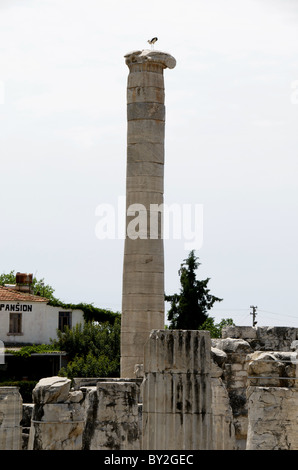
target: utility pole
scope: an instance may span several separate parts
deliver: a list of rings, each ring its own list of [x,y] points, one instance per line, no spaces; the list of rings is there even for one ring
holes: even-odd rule
[[[259,307],[255,306],[251,306],[249,307],[253,309],[253,310],[250,314],[254,315],[253,316],[253,325],[254,327],[257,323],[257,321],[255,319],[257,314],[256,309]]]

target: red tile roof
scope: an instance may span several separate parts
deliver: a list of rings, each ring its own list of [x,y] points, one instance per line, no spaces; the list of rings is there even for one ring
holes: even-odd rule
[[[11,301],[18,302],[16,301],[27,302],[47,302],[50,300],[49,299],[39,296],[23,292],[18,291],[7,287],[1,286],[0,287],[0,301]]]

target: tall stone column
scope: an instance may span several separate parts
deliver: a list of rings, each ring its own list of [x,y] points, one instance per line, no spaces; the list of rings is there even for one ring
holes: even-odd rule
[[[164,179],[164,146],[165,124],[164,87],[163,71],[167,68],[174,68],[177,61],[170,55],[159,51],[146,50],[129,53],[125,57],[129,70],[127,89],[127,164],[126,187],[126,235],[124,252],[121,335],[121,377],[133,377],[135,364],[143,363],[144,347],[151,330],[164,328],[164,250],[162,237],[160,208],[163,203]]]

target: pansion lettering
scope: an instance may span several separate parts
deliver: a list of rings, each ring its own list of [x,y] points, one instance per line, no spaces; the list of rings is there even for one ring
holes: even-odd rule
[[[0,311],[19,312],[32,312],[32,305],[20,304],[0,304]]]

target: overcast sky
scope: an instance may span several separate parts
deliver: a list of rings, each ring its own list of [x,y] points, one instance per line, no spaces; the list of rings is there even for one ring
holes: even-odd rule
[[[127,52],[148,48],[147,39],[159,36],[155,49],[170,52],[178,61],[175,69],[165,71],[166,103],[166,132],[165,203],[203,207],[203,244],[195,251],[201,263],[196,276],[201,279],[210,277],[210,293],[225,299],[209,313],[217,321],[230,317],[239,325],[252,325],[251,305],[258,306],[257,325],[298,326],[297,288],[298,284],[297,216],[298,202],[298,2],[294,0],[153,0],[149,2],[109,0],[0,0],[0,174],[1,220],[0,271],[30,272],[54,287],[56,296],[66,302],[91,302],[100,307],[121,311],[123,239],[99,240],[96,235],[97,208],[104,204],[114,206],[117,221],[121,219],[121,202],[125,194],[126,148],[126,86],[128,70],[123,57]],[[182,238],[165,240],[165,282],[167,295],[179,291],[178,268],[190,251]]]

